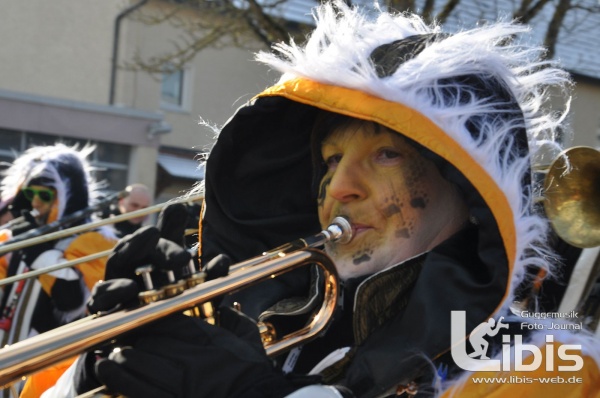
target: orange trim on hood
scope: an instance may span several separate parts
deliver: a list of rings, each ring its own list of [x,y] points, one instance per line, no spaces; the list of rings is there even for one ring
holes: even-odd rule
[[[409,107],[355,90],[337,86],[333,86],[300,78],[296,78],[271,87],[256,97],[273,96],[281,96],[297,102],[360,119],[373,121],[396,131],[417,142],[443,158],[456,167],[475,187],[489,206],[497,222],[509,263],[509,277],[511,279],[516,259],[516,230],[513,213],[507,198],[495,181],[470,154],[431,120],[419,112]],[[510,279],[507,285],[507,293],[511,286]]]

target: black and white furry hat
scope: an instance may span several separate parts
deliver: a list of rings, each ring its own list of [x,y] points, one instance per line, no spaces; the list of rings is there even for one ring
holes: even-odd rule
[[[264,157],[272,159],[280,176],[285,173],[285,157],[297,159],[308,139],[301,130],[310,130],[314,116],[311,110],[316,108],[376,122],[402,134],[457,171],[468,182],[461,188],[479,194],[498,232],[508,265],[506,290],[502,302],[509,306],[516,288],[527,274],[528,266],[553,274],[552,254],[546,241],[549,225],[544,217],[531,211],[532,199],[536,194],[530,184],[530,164],[536,150],[542,146],[561,150],[558,135],[568,135],[564,121],[569,105],[570,76],[551,61],[542,59],[544,48],[524,42],[528,27],[514,23],[499,22],[450,34],[437,25],[428,25],[419,16],[411,14],[391,14],[378,10],[366,13],[337,0],[318,7],[315,12],[316,28],[304,44],[276,44],[273,53],[262,52],[257,55],[257,60],[282,73],[279,82],[258,95],[248,107],[242,107],[221,131],[221,137],[212,152],[213,164],[221,161],[225,146],[240,167],[254,143],[286,154],[277,155],[262,149]],[[291,117],[256,111],[258,104],[267,104],[269,99],[284,98],[308,108],[304,114],[294,109],[295,119]],[[253,221],[261,217],[256,210],[226,208],[228,199],[216,188],[220,203],[213,205],[238,227],[244,228],[244,218],[256,215]],[[248,180],[267,189],[283,182],[271,180],[267,171],[261,170],[260,180],[247,168]],[[548,107],[551,90],[556,94],[564,94],[565,107],[556,111]],[[297,203],[301,215],[293,220],[297,224],[304,224],[307,204]],[[210,196],[211,165],[210,157],[207,164],[207,192]],[[277,134],[285,134],[286,148],[277,147]],[[287,213],[294,207],[299,200],[291,197]],[[228,172],[229,183],[240,177]],[[238,188],[223,188],[236,191],[248,185],[242,182]],[[253,123],[266,125],[264,133]],[[270,204],[275,198],[260,198]],[[296,161],[296,168],[306,167]],[[471,214],[476,219],[486,215]],[[249,137],[242,146],[242,137]]]
[[[0,187],[2,197],[15,197],[12,204],[13,212],[18,213],[22,210],[27,210],[31,208],[30,202],[24,199],[21,189],[29,185],[40,185],[52,187],[56,190],[56,200],[47,222],[52,222],[89,206],[99,197],[101,187],[91,175],[92,168],[87,159],[94,150],[94,146],[87,146],[80,150],[76,147],[69,147],[60,143],[52,146],[39,146],[30,148],[17,158],[5,172]]]
[[[530,161],[542,144],[560,149],[559,134],[565,134],[564,118],[568,109],[570,78],[568,73],[541,57],[545,49],[518,41],[529,28],[513,23],[499,22],[451,34],[442,31],[440,26],[427,24],[417,15],[379,12],[375,16],[366,14],[339,1],[315,9],[316,28],[304,45],[276,44],[274,53],[262,53],[256,58],[284,74],[278,83],[260,96],[278,95],[323,109],[377,122],[403,134],[451,164],[471,182],[494,214],[511,266],[513,288],[519,284],[529,265],[553,272],[545,241],[548,225],[545,219],[531,211],[532,197],[538,194],[530,187]],[[558,111],[548,109],[551,88],[564,95],[566,105]],[[324,89],[339,89],[338,95],[323,95]]]

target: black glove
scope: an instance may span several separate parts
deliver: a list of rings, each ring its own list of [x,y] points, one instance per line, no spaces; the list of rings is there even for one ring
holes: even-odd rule
[[[178,244],[180,246],[185,247],[186,243],[185,236],[185,231],[189,223],[190,214],[186,206],[180,203],[167,205],[159,215],[157,223],[157,227],[160,231],[160,237],[166,239]],[[209,261],[204,268],[207,275],[207,280],[210,280],[227,275],[232,261],[227,255],[220,254]],[[199,267],[197,252],[194,252],[194,257],[196,269]]]
[[[189,214],[185,206],[180,203],[175,203],[167,206],[160,212],[156,225],[160,232],[162,237],[175,243],[182,247],[185,247],[185,230],[188,224]]]
[[[221,323],[229,328],[213,326],[199,319],[178,315],[161,320],[145,328],[133,345],[110,354],[109,358],[100,360],[95,364],[96,376],[111,392],[123,394],[131,398],[142,397],[243,397],[282,397],[305,385],[317,383],[319,379],[314,377],[288,378],[273,367],[262,346],[256,325],[252,320],[230,309],[222,309]]]
[[[127,278],[137,280],[143,288],[142,279],[136,276],[135,271],[139,266],[153,265],[158,272],[153,273],[153,278],[156,282],[156,287],[169,283],[164,275],[159,272],[170,270],[174,272],[176,276],[180,275],[191,259],[191,253],[175,243],[160,236],[160,232],[156,227],[148,226],[139,229],[134,233],[125,237],[119,241],[107,261],[105,275],[105,279]]]
[[[17,224],[11,228],[13,239],[20,235],[24,233],[37,228],[40,227],[35,219],[31,213],[31,210],[21,210],[20,216],[15,219],[23,218],[23,221]]]
[[[99,282],[93,287],[90,298],[87,304],[88,311],[93,314],[102,312],[107,313],[113,312],[122,309],[134,307],[139,304],[138,295],[142,289],[138,281],[127,278],[114,278]],[[227,274],[231,259],[227,256],[223,255],[219,255],[209,262],[207,267],[208,280]]]
[[[24,221],[16,225],[12,229],[12,239],[24,240],[27,236],[19,236],[26,233],[33,233],[34,230],[40,227],[35,219],[28,210],[22,210],[21,215],[24,219]],[[22,259],[29,267],[33,263],[40,254],[53,248],[57,241],[50,241],[48,242],[44,242],[24,247],[20,251],[22,255]],[[10,243],[10,239],[9,241],[5,243]]]
[[[139,302],[138,297],[140,289],[137,283],[131,279],[121,278],[102,281],[95,284],[92,290],[90,299],[87,304],[88,311],[93,314],[113,312],[125,308],[135,307]]]

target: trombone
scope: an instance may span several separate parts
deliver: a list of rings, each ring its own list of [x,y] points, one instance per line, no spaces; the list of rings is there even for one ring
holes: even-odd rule
[[[224,294],[230,293],[308,264],[317,264],[325,274],[325,284],[324,300],[319,309],[306,326],[278,339],[273,329],[267,325],[260,329],[266,352],[270,356],[277,355],[318,336],[328,325],[337,304],[338,293],[337,274],[332,260],[323,252],[314,248],[329,242],[349,242],[352,237],[352,229],[348,221],[341,217],[337,217],[328,228],[315,235],[292,242],[235,265],[236,270],[227,276],[190,287],[167,299],[154,301],[133,309],[119,311],[106,315],[93,315],[0,349],[0,385],[6,385],[16,380],[111,341],[122,334],[174,313],[189,310]]]
[[[26,247],[62,238],[97,228],[105,225],[112,224],[122,221],[158,212],[168,205],[176,203],[187,203],[201,200],[205,197],[202,193],[194,196],[185,197],[162,203],[142,209],[130,212],[113,217],[96,221],[49,233],[27,239],[16,239],[10,240],[0,245],[0,255],[13,251],[19,250]]]

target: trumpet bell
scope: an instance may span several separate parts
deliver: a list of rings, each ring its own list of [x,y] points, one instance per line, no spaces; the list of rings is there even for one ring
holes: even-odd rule
[[[572,147],[562,152],[551,164],[544,181],[544,209],[557,235],[570,244],[576,247],[585,248],[600,246],[600,152],[590,147]]]

